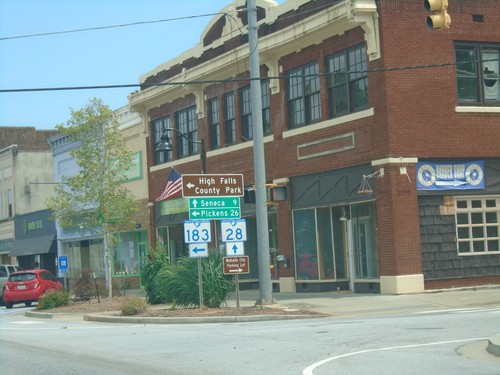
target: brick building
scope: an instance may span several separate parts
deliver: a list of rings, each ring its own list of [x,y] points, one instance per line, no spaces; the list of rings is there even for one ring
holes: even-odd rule
[[[495,0],[450,0],[448,11],[453,22],[449,30],[428,30],[423,0],[291,0],[279,5],[271,1],[259,0],[258,7],[260,61],[266,174],[267,182],[287,185],[288,199],[268,209],[273,282],[280,291],[354,290],[358,292],[409,293],[426,289],[500,282],[500,80],[499,71],[500,43],[500,3]],[[182,174],[199,173],[200,153],[199,146],[171,133],[174,152],[154,151],[166,129],[172,127],[193,140],[205,140],[207,152],[207,173],[242,173],[248,187],[254,183],[251,101],[248,65],[248,42],[245,0],[235,0],[212,19],[201,36],[199,44],[141,77],[141,90],[130,95],[129,106],[142,115],[148,139],[149,190],[152,230],[151,241],[166,244],[172,261],[186,253],[182,225],[188,215],[184,197],[155,203],[173,166]],[[255,222],[255,206],[250,203],[242,206],[249,236],[244,249],[250,260],[250,273],[244,279],[258,282]],[[220,246],[220,224],[215,220],[213,246]]]

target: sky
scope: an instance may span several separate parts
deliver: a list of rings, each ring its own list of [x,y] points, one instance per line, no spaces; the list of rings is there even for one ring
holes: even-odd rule
[[[141,76],[193,47],[199,42],[201,34],[213,16],[192,17],[216,13],[232,2],[230,0],[0,0],[0,90],[111,85],[138,84]],[[66,123],[71,117],[70,109],[78,110],[86,106],[91,98],[99,98],[114,110],[128,104],[127,94],[139,88],[126,88],[6,93],[0,91],[0,126],[31,126],[37,129],[54,129],[57,124]],[[190,16],[186,19],[80,32],[64,33],[33,37],[17,38],[13,37],[126,24],[139,22],[164,20]],[[286,0],[278,0],[278,4]]]

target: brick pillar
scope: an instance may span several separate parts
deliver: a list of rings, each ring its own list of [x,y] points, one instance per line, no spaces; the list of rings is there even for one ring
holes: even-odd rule
[[[380,271],[381,294],[395,294],[420,292],[424,290],[421,255],[418,207],[416,184],[416,160],[410,163],[401,158],[396,161],[388,160],[384,163],[373,162],[375,169],[384,168],[384,176],[376,180],[377,192],[376,210],[377,214],[377,237]]]

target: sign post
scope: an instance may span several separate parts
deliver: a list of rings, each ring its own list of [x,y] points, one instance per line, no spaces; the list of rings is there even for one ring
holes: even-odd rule
[[[184,220],[184,242],[188,244],[189,248],[189,258],[198,258],[198,272],[199,294],[199,299],[200,309],[203,308],[203,290],[201,257],[208,257],[208,243],[211,242],[211,230],[210,221],[206,220]]]
[[[58,267],[59,265],[59,271],[63,274],[64,290],[67,291],[67,280],[68,262],[68,257],[66,256],[59,256],[58,260],[59,262]]]
[[[239,274],[249,274],[249,256],[230,256],[228,257],[223,257],[223,269],[225,275],[235,275],[236,289],[236,306],[240,307],[239,282]]]

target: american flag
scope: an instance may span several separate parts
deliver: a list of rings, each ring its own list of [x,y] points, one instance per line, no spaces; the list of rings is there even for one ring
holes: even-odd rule
[[[166,200],[176,196],[180,195],[182,188],[182,180],[181,176],[178,171],[173,167],[168,177],[167,182],[161,194],[155,201],[159,202],[160,201]]]

